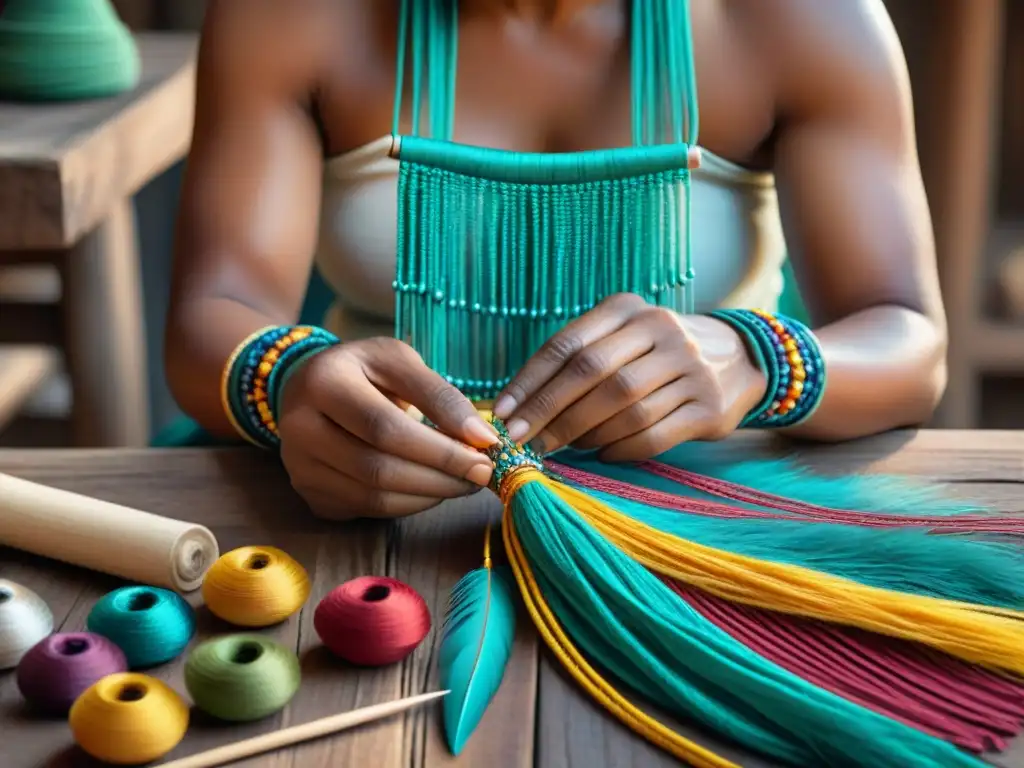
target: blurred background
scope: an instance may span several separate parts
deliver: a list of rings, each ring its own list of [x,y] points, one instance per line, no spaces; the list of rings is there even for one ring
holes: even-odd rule
[[[131,93],[99,104],[17,106],[0,103],[0,446],[144,445],[180,416],[166,388],[162,366],[162,323],[166,308],[173,226],[190,123],[194,45],[203,12],[203,0],[113,0],[116,11],[143,43],[142,83]],[[949,390],[933,427],[1024,429],[1024,1],[1015,0],[887,0],[889,10],[904,45],[914,89],[920,155],[932,211],[951,335]]]

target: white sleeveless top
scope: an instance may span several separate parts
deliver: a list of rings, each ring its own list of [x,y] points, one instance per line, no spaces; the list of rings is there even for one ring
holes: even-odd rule
[[[394,298],[392,288],[395,272],[398,161],[388,157],[392,137],[386,137],[329,160],[325,163],[319,241],[314,263],[337,298],[321,324],[344,340],[393,335]],[[692,176],[692,261],[696,276],[695,304],[698,312],[720,307],[743,307],[775,311],[783,285],[781,269],[786,253],[773,177],[769,174],[749,171],[703,150],[701,167]]]

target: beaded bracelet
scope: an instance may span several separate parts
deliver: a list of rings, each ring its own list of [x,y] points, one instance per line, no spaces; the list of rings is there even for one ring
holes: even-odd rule
[[[280,396],[290,375],[309,357],[339,343],[339,339],[325,330],[311,326],[270,326],[253,333],[238,345],[224,366],[221,385],[222,406],[227,417],[238,434],[254,445],[265,448],[276,448],[280,442],[277,426],[277,416]]]
[[[789,427],[802,423],[811,417],[821,402],[825,390],[826,372],[820,344],[811,330],[795,319],[758,310],[727,309],[712,311],[709,315],[727,323],[743,337],[753,358],[765,373],[768,383],[764,399],[747,414],[740,427],[773,428]]]

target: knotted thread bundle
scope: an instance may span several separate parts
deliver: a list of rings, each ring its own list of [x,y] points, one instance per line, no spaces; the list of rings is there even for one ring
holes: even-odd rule
[[[1024,727],[1024,625],[1020,590],[987,591],[982,602],[951,598],[948,593],[973,592],[958,581],[958,574],[976,586],[1020,580],[1022,563],[1017,549],[987,539],[993,529],[1014,529],[1012,521],[991,518],[983,536],[941,536],[915,523],[897,528],[894,515],[878,514],[890,527],[808,521],[758,518],[746,505],[709,505],[709,490],[752,498],[758,491],[683,475],[697,489],[690,498],[681,486],[670,512],[666,493],[659,508],[640,503],[643,485],[614,492],[593,472],[594,492],[587,487],[588,473],[572,472],[574,483],[559,477],[533,453],[510,442],[498,421],[504,444],[494,450],[494,488],[504,503],[502,529],[506,552],[521,595],[540,634],[571,675],[604,707],[647,739],[693,766],[733,765],[649,715],[622,692],[627,688],[670,714],[699,723],[755,751],[797,765],[845,764],[933,768],[984,765],[974,753],[1001,746]],[[758,548],[738,538],[711,546],[676,533],[673,523],[681,521],[688,533],[710,532],[725,522],[735,535],[744,526],[778,526],[783,533],[774,551],[769,539],[755,536]],[[864,574],[878,555],[857,549],[856,535],[893,536],[887,555],[903,554],[871,584],[835,573]],[[832,535],[818,544],[855,539],[853,545],[819,548],[817,568],[810,556],[799,563],[796,530],[821,532],[828,525]],[[840,510],[829,511],[762,493],[758,500],[816,517],[844,517]],[[941,575],[924,595],[899,580],[900,567],[920,575],[927,565]],[[934,565],[924,551],[925,543],[957,549],[964,557]],[[993,559],[970,557],[976,549]]]

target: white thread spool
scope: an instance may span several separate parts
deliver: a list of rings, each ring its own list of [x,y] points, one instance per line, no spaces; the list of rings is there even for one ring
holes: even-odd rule
[[[0,670],[16,667],[26,652],[54,631],[54,621],[52,613],[47,605],[35,592],[12,581],[0,579]]]

